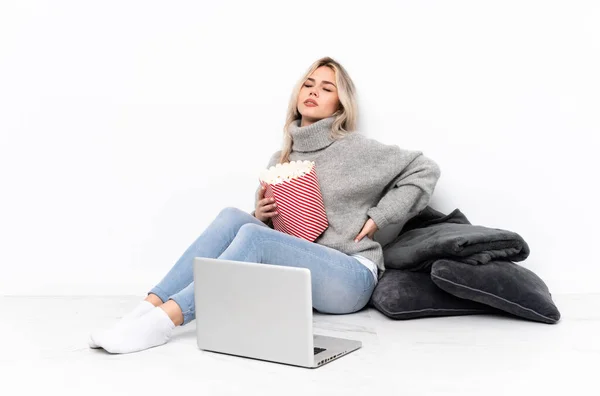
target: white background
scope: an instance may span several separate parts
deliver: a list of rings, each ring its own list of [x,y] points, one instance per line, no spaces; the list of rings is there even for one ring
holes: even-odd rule
[[[153,286],[226,205],[253,211],[257,175],[280,145],[285,112],[293,85],[313,61],[331,55],[345,67],[357,86],[360,113],[359,132],[386,143],[421,150],[443,169],[431,205],[445,214],[458,207],[475,224],[518,232],[528,243],[532,253],[522,264],[537,273],[554,293],[599,292],[600,261],[594,248],[600,244],[598,229],[598,134],[600,130],[600,7],[596,1],[378,1],[226,2],[176,1],[21,1],[0,2],[0,294],[142,294]]]

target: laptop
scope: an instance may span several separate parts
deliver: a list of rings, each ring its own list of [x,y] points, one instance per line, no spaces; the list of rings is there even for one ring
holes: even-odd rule
[[[310,269],[258,263],[245,262],[199,257],[195,257],[193,262],[194,292],[198,349],[308,368],[320,367],[361,347],[362,341],[313,334],[311,276]]]

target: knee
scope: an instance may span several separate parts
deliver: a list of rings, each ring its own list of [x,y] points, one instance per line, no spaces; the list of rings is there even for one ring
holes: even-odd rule
[[[244,223],[240,228],[238,232],[237,237],[247,237],[251,238],[258,232],[264,231],[265,227],[258,224],[252,223]]]
[[[229,206],[224,208],[219,212],[218,217],[224,217],[229,218],[238,216],[242,213],[247,213],[236,207]]]

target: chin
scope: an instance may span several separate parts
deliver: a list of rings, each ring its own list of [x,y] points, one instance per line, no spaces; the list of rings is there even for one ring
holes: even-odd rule
[[[304,106],[301,109],[299,106],[299,113],[303,116],[314,118],[323,118],[323,117],[317,109]]]

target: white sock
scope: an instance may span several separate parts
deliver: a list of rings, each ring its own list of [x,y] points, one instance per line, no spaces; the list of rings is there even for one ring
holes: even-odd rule
[[[128,321],[136,318],[148,312],[155,307],[150,301],[143,300],[130,312],[117,321],[112,327],[116,327],[120,326]],[[88,343],[90,348],[102,348],[94,340],[97,338],[102,338],[101,333],[108,331],[110,328],[96,330],[90,335]]]
[[[156,307],[139,317],[128,321],[118,327],[114,327],[105,332],[100,334],[99,338],[95,338],[96,343],[110,353],[129,353],[143,350],[164,344],[170,339],[173,330],[176,326],[165,311],[161,307]]]

